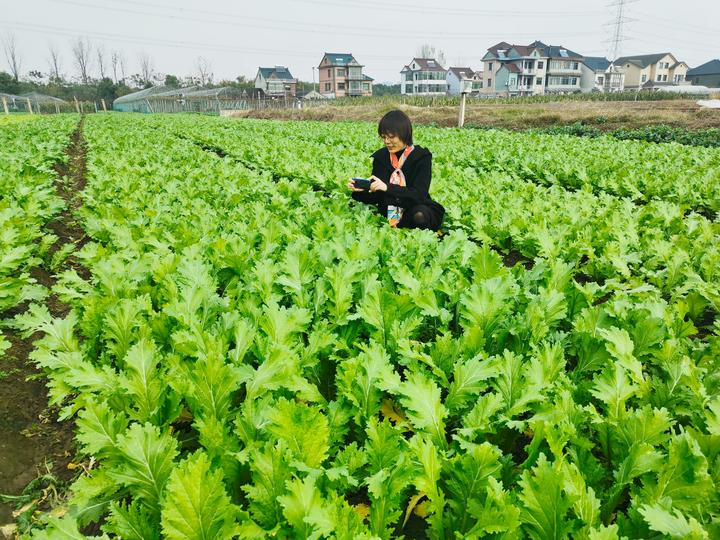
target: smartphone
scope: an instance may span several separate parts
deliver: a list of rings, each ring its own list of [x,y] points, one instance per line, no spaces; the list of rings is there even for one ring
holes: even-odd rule
[[[356,188],[361,189],[369,189],[372,182],[372,180],[363,178],[352,178],[353,183]]]

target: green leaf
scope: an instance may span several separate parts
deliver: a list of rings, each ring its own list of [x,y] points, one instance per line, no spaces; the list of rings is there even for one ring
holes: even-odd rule
[[[137,502],[134,502],[128,505],[121,503],[113,503],[106,524],[103,528],[104,531],[115,535],[125,540],[160,540],[160,524],[158,519],[151,516],[147,509]]]
[[[536,465],[531,471],[524,471],[520,483],[521,492],[519,497],[523,505],[520,516],[521,521],[525,524],[525,529],[531,538],[538,540],[558,540],[566,538],[573,529],[571,521],[567,519],[567,513],[572,504],[563,493],[564,484],[562,472],[554,467],[546,459],[541,453]]]
[[[233,536],[235,520],[235,508],[225,491],[222,472],[217,469],[211,472],[211,464],[206,454],[199,451],[185,460],[172,472],[167,485],[167,494],[162,507],[162,529],[165,539],[202,540],[214,538],[229,538]]]
[[[116,449],[117,436],[126,430],[128,423],[126,416],[122,413],[114,413],[105,401],[99,402],[89,400],[85,402],[85,407],[78,414],[77,425],[78,429],[77,438],[82,445],[85,452],[90,455],[101,457],[111,456]]]
[[[611,421],[617,421],[621,419],[625,413],[625,402],[636,393],[637,387],[628,381],[625,370],[618,364],[616,363],[604,370],[600,377],[596,377],[596,381],[594,387],[590,392],[594,396],[600,400],[605,404]]]
[[[406,412],[408,418],[416,430],[427,432],[442,449],[447,445],[444,419],[448,414],[441,401],[441,392],[437,385],[419,372],[409,373],[408,379],[401,384],[399,390],[402,396],[400,401]]]
[[[51,517],[48,521],[46,529],[38,531],[33,531],[32,535],[32,539],[37,540],[85,540],[88,538],[80,532],[76,521],[71,517],[65,517],[61,518]],[[105,540],[109,538],[106,534],[101,537],[92,537],[98,540],[102,539]]]
[[[283,508],[283,513],[288,522],[292,526],[296,537],[309,540],[313,540],[332,533],[335,526],[332,509],[323,499],[315,485],[315,479],[309,476],[303,480],[293,479],[287,483],[288,494],[277,498]]]
[[[448,493],[447,508],[444,518],[446,529],[461,534],[465,534],[476,526],[477,520],[472,517],[471,509],[473,504],[483,506],[488,498],[489,479],[498,477],[502,468],[500,461],[501,451],[489,443],[485,442],[478,445],[472,445],[466,453],[457,456],[448,462],[448,466],[443,472]]]
[[[271,529],[282,521],[282,509],[278,501],[278,497],[286,492],[286,482],[291,478],[291,470],[285,458],[286,447],[280,443],[276,445],[267,444],[265,447],[252,451],[250,462],[250,471],[252,482],[241,487],[250,501],[249,510],[254,519],[264,528]]]
[[[658,532],[665,534],[671,537],[686,540],[698,540],[710,538],[708,534],[698,522],[692,517],[688,520],[685,516],[676,509],[666,508],[657,503],[650,505],[646,504],[641,506],[639,511],[651,529]]]
[[[157,368],[159,360],[156,356],[156,349],[152,341],[142,337],[136,344],[129,349],[124,359],[129,373],[124,379],[126,388],[132,399],[133,407],[137,412],[134,416],[139,422],[151,421],[155,419],[164,402],[163,396],[165,385]]]
[[[329,431],[327,419],[318,408],[288,400],[280,399],[269,415],[270,424],[266,428],[276,439],[284,441],[296,459],[304,463],[310,468],[319,468],[327,456],[329,448]]]
[[[125,434],[117,435],[117,446],[123,457],[122,462],[108,473],[121,485],[131,488],[135,496],[142,501],[157,516],[160,512],[160,502],[164,488],[174,466],[174,460],[177,454],[177,440],[166,432],[161,432],[157,427],[148,423],[141,425],[136,423],[131,425]]]
[[[448,395],[445,401],[445,406],[449,411],[453,412],[464,407],[468,402],[476,400],[480,393],[487,388],[488,384],[484,382],[497,376],[499,372],[496,362],[477,356],[465,361],[456,361],[453,373],[453,381],[449,388]]]

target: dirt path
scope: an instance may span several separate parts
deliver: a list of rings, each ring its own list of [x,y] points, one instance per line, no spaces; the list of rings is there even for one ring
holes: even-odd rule
[[[704,109],[691,100],[667,100],[669,101],[589,102],[523,103],[513,104],[485,102],[470,102],[467,107],[465,121],[467,126],[473,125],[518,130],[568,125],[578,122],[607,131],[620,128],[635,128],[661,124],[694,129],[720,127],[720,110]],[[291,120],[345,121],[351,120],[375,122],[394,105],[387,101],[377,101],[379,103],[342,106],[330,104],[297,109],[267,109],[237,112],[230,116]],[[457,126],[458,106],[435,106],[425,107],[405,105],[395,105],[409,114],[416,124],[429,124],[445,127]]]
[[[57,423],[57,411],[48,408],[45,380],[28,358],[33,349],[32,342],[39,338],[37,334],[25,339],[9,328],[3,332],[12,345],[6,353],[7,357],[0,364],[0,495],[20,495],[29,483],[41,475],[49,475],[40,487],[47,487],[52,476],[60,483],[69,480],[73,473],[66,468],[74,456],[73,427],[71,423]],[[50,252],[50,256],[68,243],[74,243],[77,250],[87,241],[85,233],[73,215],[82,203],[79,195],[85,185],[86,151],[82,136],[83,119],[81,120],[68,147],[69,163],[56,165],[55,170],[58,176],[56,184],[59,195],[66,201],[66,208],[46,226],[58,237]],[[34,267],[30,274],[45,287],[51,288],[57,279],[43,267]],[[52,294],[46,303],[53,317],[64,317],[70,309]],[[12,512],[17,504],[0,502],[0,526],[14,522]],[[60,271],[73,268],[84,278],[89,274],[70,254]],[[4,319],[24,311],[28,306],[21,306],[10,313],[1,314]]]

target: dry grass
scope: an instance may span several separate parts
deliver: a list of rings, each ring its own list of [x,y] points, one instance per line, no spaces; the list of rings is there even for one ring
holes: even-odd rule
[[[605,102],[573,102],[510,104],[469,104],[466,111],[466,124],[516,129],[523,129],[567,125],[579,122],[605,130],[621,128],[633,128],[661,124],[694,129],[720,127],[720,110],[704,109],[691,100],[671,101]],[[243,111],[232,116],[272,119],[332,121],[361,121],[376,122],[392,105],[373,105],[345,106],[321,105],[300,110],[294,109]],[[457,125],[458,107],[419,107],[402,105],[397,107],[408,113],[415,123],[448,127]]]

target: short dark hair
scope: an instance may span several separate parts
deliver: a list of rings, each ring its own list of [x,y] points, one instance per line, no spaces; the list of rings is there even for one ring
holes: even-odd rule
[[[392,110],[385,114],[381,119],[378,126],[378,135],[396,135],[407,145],[413,145],[413,141],[412,124],[410,118],[403,112],[399,110]]]

